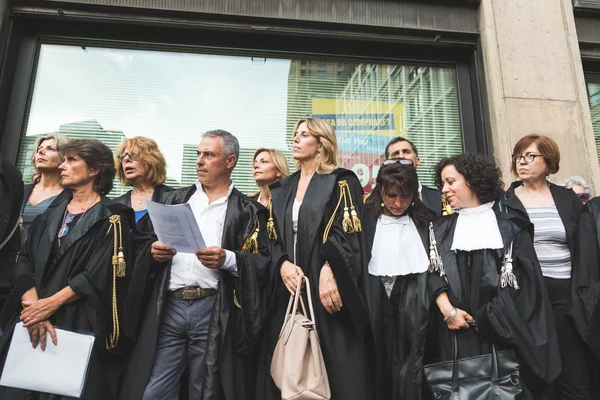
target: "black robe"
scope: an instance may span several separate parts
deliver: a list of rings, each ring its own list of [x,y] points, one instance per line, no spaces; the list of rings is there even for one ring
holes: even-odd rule
[[[567,315],[571,317],[578,333],[583,340],[594,352],[596,365],[600,360],[600,309],[598,305],[600,297],[600,196],[590,200],[585,206],[580,216],[575,239],[575,246],[572,275],[575,296],[571,305],[567,311]]]
[[[0,310],[4,302],[5,298],[9,293],[13,284],[12,267],[20,247],[21,236],[19,226],[13,231],[19,220],[20,214],[20,205],[24,195],[24,190],[22,178],[20,171],[13,165],[4,160],[0,154],[0,204],[2,208],[0,211],[0,243],[7,241],[5,245],[0,249]]]
[[[419,274],[411,274],[397,277],[389,299],[387,296],[380,277],[372,277],[377,280],[376,300],[381,311],[373,312],[375,334],[378,358],[378,387],[381,399],[390,400],[418,400],[422,399],[423,380],[422,367],[428,329],[429,312],[431,301],[427,285],[428,273],[424,272]],[[371,250],[374,242],[378,218],[369,213],[363,226],[367,249]],[[427,255],[429,248],[428,222],[416,227]],[[402,242],[397,244],[402,247]]]
[[[434,217],[438,217],[442,216],[442,207],[441,194],[440,190],[426,186],[422,185],[421,194],[422,200]]]
[[[461,331],[457,334],[459,358],[491,353],[491,342],[495,343],[500,349],[513,348],[519,360],[524,381],[531,392],[541,393],[561,373],[561,360],[553,313],[533,245],[532,224],[496,211],[497,220],[505,249],[492,250],[488,249],[468,252],[451,250],[458,213],[434,220],[434,230],[439,253],[442,258],[447,281],[436,273],[430,273],[428,283],[433,301],[441,292],[446,291],[452,305],[466,311],[474,317],[478,328]],[[438,307],[434,305],[431,312],[433,320],[427,352],[427,363],[452,360],[451,334]],[[500,288],[498,284],[504,252],[513,240],[513,270],[520,288],[516,290],[511,287]]]
[[[344,232],[342,225],[343,203],[335,216],[327,240],[323,243],[324,232],[340,197],[339,181],[346,180],[359,218],[364,219],[362,200],[362,188],[355,174],[345,169],[339,169],[330,174],[314,174],[308,187],[299,211],[297,239],[297,256],[294,262],[303,269],[311,284],[316,323],[333,399],[355,400],[366,400],[375,398],[373,385],[375,368],[374,353],[368,302],[370,286],[367,258],[365,253],[362,232],[349,234]],[[266,330],[258,366],[259,376],[256,399],[267,400],[281,399],[281,394],[270,377],[270,365],[273,353],[283,321],[290,294],[285,287],[277,270],[273,272],[275,294],[272,303],[272,317]],[[292,209],[299,178],[299,171],[271,186],[273,213],[279,227],[280,238],[290,256],[294,254],[294,245],[292,225]],[[320,302],[319,289],[320,269],[327,260],[334,274],[343,302],[341,312],[329,315]]]
[[[15,268],[15,286],[4,312],[12,316],[0,341],[3,365],[15,325],[19,321],[21,296],[34,285],[40,299],[49,297],[69,285],[80,298],[59,308],[49,319],[54,326],[71,331],[94,334],[95,340],[85,388],[81,398],[102,400],[116,398],[126,364],[126,353],[132,341],[121,331],[119,344],[115,349],[107,350],[107,335],[113,332],[113,272],[112,260],[114,249],[114,229],[109,230],[109,216],[121,215],[123,246],[127,266],[125,277],[116,277],[117,308],[120,325],[123,321],[123,305],[133,258],[130,230],[133,225],[133,214],[131,209],[102,196],[101,201],[90,209],[61,241],[61,247],[56,247],[57,235],[62,223],[67,205],[72,197],[70,191],[64,191],[65,195],[62,201],[54,203],[32,223],[28,239],[24,244]],[[17,398],[25,392],[1,387],[0,398]],[[64,397],[41,393],[36,395],[35,399],[64,399]],[[7,390],[10,394],[2,394],[2,390]]]
[[[206,368],[203,392],[203,400],[253,400],[256,368],[256,348],[266,315],[266,299],[270,270],[276,270],[287,257],[277,242],[269,241],[266,226],[269,215],[267,209],[247,197],[234,188],[228,200],[221,247],[235,253],[238,271],[238,278],[228,271],[221,271],[217,296],[212,313],[206,348]],[[150,219],[145,215],[139,222],[138,228],[145,239],[140,247],[132,279],[132,287],[138,288],[130,293],[125,311],[127,318],[133,324],[127,328],[137,333],[137,341],[120,398],[127,400],[141,399],[150,375],[154,360],[161,316],[166,298],[170,276],[171,262],[159,263],[154,261],[150,253],[150,246],[156,240]],[[189,187],[171,191],[164,194],[161,202],[165,204],[185,204],[196,191],[196,185]],[[257,253],[240,251],[254,230],[255,220],[259,226]],[[240,307],[234,306],[234,291]]]

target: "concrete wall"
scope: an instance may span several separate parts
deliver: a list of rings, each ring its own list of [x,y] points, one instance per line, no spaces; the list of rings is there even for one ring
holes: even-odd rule
[[[550,181],[557,182],[571,175],[580,175],[593,184],[596,190],[600,190],[600,173],[578,43],[571,0],[483,0],[479,10],[479,25],[481,36],[495,157],[502,168],[506,184],[513,180],[509,172],[512,147],[521,137],[529,133],[540,133],[550,136],[559,144],[561,151],[560,173],[550,177]]]

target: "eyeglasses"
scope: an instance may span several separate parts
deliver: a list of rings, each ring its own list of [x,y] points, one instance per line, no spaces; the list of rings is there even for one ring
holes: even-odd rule
[[[394,164],[399,163],[403,165],[414,165],[413,161],[408,159],[402,158],[396,158],[392,159],[384,160],[382,164],[385,165],[390,165]]]
[[[58,233],[58,237],[59,239],[65,236],[69,232],[69,228],[68,224],[72,222],[74,218],[74,214],[67,212],[66,216],[65,217],[61,228]]]
[[[520,162],[522,160],[527,164],[532,163],[535,159],[537,157],[542,157],[543,159],[543,156],[538,154],[528,153],[529,154],[522,155],[516,154],[512,155],[512,161],[516,164]]]
[[[581,201],[586,202],[591,198],[590,194],[583,192],[585,193],[581,193],[577,194]]]
[[[140,158],[139,157],[138,155],[127,152],[119,155],[117,155],[117,159],[121,162],[123,162],[125,158],[130,157],[128,158],[132,161],[136,161]]]

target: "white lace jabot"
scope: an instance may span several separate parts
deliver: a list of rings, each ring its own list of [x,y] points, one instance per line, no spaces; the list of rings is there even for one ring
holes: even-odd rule
[[[409,216],[393,217],[382,215],[378,218],[371,258],[368,268],[371,275],[392,277],[425,272],[429,265],[429,260],[421,238],[414,222]]]
[[[454,234],[451,250],[456,250],[469,251],[485,249],[500,249],[504,247],[495,213],[492,208],[495,202],[489,202],[473,208],[458,209],[458,217]]]

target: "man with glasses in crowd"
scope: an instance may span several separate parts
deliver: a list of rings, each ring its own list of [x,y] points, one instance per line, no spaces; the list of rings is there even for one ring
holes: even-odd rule
[[[420,165],[420,161],[417,149],[413,142],[403,137],[395,137],[386,145],[385,152],[385,156],[386,160],[395,159],[404,159],[411,160],[415,168]],[[419,182],[419,193],[423,202],[436,218],[442,215],[442,206],[441,193],[439,190],[423,185]]]

